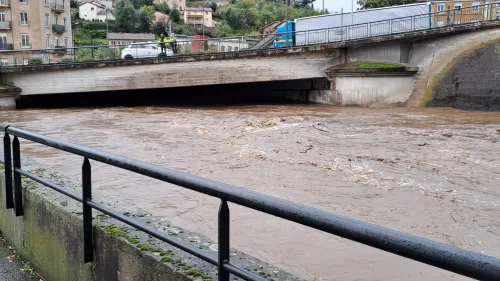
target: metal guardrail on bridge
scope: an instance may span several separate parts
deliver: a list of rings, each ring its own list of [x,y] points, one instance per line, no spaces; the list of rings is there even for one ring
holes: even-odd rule
[[[368,38],[408,33],[426,30],[431,30],[460,25],[497,20],[499,2],[482,5],[471,6],[436,12],[353,25],[294,32],[289,32],[294,36],[293,46],[303,46],[339,42],[346,42]],[[96,61],[110,61],[122,59],[121,53],[125,46],[115,45],[102,45],[98,46],[69,47],[63,52],[59,49],[54,48],[35,50],[28,50],[0,51],[0,59],[4,67],[31,64],[78,63]],[[269,40],[269,35],[253,35],[247,36],[201,39],[195,39],[179,38],[177,43],[178,55],[185,56],[204,54],[225,53],[231,52],[254,51],[261,40]],[[130,43],[129,57],[136,59],[157,57],[160,51],[158,47],[154,48],[156,42]],[[267,48],[267,44],[261,44]]]
[[[5,191],[7,208],[14,208],[15,216],[23,216],[24,212],[22,203],[23,191],[21,175],[31,179],[82,203],[83,209],[83,232],[84,262],[93,262],[92,225],[92,208],[97,210],[189,253],[218,267],[218,281],[229,281],[231,273],[246,280],[261,281],[267,280],[230,262],[230,214],[228,202],[236,204],[351,240],[404,257],[469,277],[481,280],[500,280],[500,259],[436,242],[330,213],[317,209],[240,188],[117,155],[52,138],[5,125],[0,125],[0,130],[5,131],[4,142]],[[176,185],[217,198],[221,199],[218,217],[218,256],[213,255],[192,245],[165,234],[96,202],[92,199],[91,168],[90,159]],[[19,138],[27,140],[83,157],[82,174],[82,194],[77,194],[46,179],[21,169],[21,154]],[[10,135],[14,136],[12,143]]]

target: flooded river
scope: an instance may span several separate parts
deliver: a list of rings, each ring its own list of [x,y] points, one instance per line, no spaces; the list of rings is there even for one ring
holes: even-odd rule
[[[30,110],[0,113],[0,121],[42,134],[115,153],[231,184],[342,215],[494,256],[500,256],[500,113],[467,112],[450,109],[365,109],[294,105],[261,105],[253,106],[202,108],[179,108],[157,107],[46,110]],[[231,208],[232,246],[307,280],[395,280],[468,280],[463,277],[402,258],[232,204]],[[203,234],[216,241],[218,201],[191,191],[93,162],[93,179],[95,187],[108,196],[143,209],[180,227]],[[35,158],[46,167],[75,178],[80,176],[81,158],[41,146],[21,141],[23,155]]]

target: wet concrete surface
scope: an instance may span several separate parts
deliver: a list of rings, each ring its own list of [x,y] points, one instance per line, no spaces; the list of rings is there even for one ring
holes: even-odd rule
[[[158,107],[46,110],[31,110],[0,113],[0,121],[31,131],[100,149],[238,186],[334,213],[493,256],[500,257],[500,159],[500,113],[472,112],[444,108],[434,109],[379,109],[341,108],[326,106],[269,106],[198,108],[194,109]],[[464,277],[402,258],[238,206],[231,203],[231,242],[233,247],[307,280],[470,280]],[[217,240],[217,212],[219,201],[185,189],[98,163],[92,161],[93,187],[113,200],[145,210],[158,220],[165,219],[175,225]],[[82,158],[21,140],[22,154],[34,158],[47,167],[77,180],[81,175]]]
[[[20,261],[14,258],[12,250],[10,250],[0,231],[0,281],[27,281],[40,280],[39,278],[33,279],[30,276],[30,274],[24,271],[24,264]]]

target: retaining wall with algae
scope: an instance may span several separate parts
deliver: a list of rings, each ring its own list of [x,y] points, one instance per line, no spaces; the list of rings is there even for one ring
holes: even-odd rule
[[[94,254],[94,263],[83,264],[83,241],[82,208],[80,203],[26,178],[22,178],[23,194],[24,216],[15,217],[13,209],[5,209],[5,180],[4,167],[0,165],[0,230],[22,259],[28,262],[41,276],[51,281],[180,281],[187,280],[212,281],[217,280],[217,268],[210,264],[184,252],[144,233],[127,226],[93,209],[94,230],[93,234]],[[212,251],[215,256],[218,246],[204,236],[175,227],[165,220],[159,221],[141,210],[117,200],[109,200],[100,194],[98,188],[94,188],[94,201],[109,206],[115,210],[121,210],[124,215],[133,217],[144,225],[148,225],[169,235],[186,241],[195,246],[206,251]],[[272,280],[289,281],[297,281],[301,280],[271,265],[231,248],[231,258],[246,269]],[[80,194],[79,186],[59,175],[47,170],[37,168],[33,161],[23,159],[23,169]]]

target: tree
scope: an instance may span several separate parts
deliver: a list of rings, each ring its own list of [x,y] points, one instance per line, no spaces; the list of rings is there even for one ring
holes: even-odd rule
[[[174,8],[170,11],[169,17],[170,15],[170,18],[173,22],[178,23],[180,22],[180,13],[178,9]]]
[[[70,0],[70,8],[73,9],[78,9],[79,7],[79,2],[76,0]]]
[[[115,20],[118,27],[124,32],[132,32],[134,29],[137,22],[138,17],[133,5],[129,0],[121,0],[116,4],[115,11]]]
[[[160,12],[166,15],[169,15],[170,13],[170,8],[167,2],[162,2],[158,4],[155,4],[154,6],[156,10],[156,11]]]
[[[151,32],[159,36],[161,34],[165,34],[167,29],[167,25],[163,22],[157,22],[153,24],[150,27]]]
[[[155,15],[156,9],[152,6],[143,6],[140,8],[139,17],[139,27],[141,32],[147,32],[149,31],[152,24],[155,19]]]
[[[209,6],[213,11],[214,13],[217,9],[217,3],[213,2],[212,3],[211,1]]]
[[[416,0],[358,0],[358,4],[360,5],[360,9],[370,9],[384,7],[414,3],[418,1]]]

